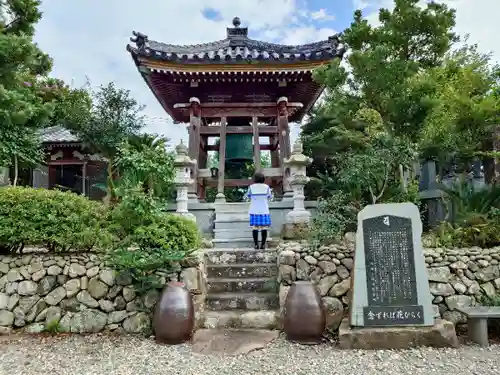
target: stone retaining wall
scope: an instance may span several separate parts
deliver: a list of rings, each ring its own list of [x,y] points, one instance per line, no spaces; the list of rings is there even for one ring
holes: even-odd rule
[[[430,288],[433,299],[433,304],[437,306],[442,317],[455,323],[462,323],[466,321],[464,316],[455,309],[460,306],[471,306],[478,303],[482,295],[494,296],[500,293],[500,247],[488,249],[473,248],[465,249],[424,249],[425,260],[428,270]],[[332,329],[337,329],[343,315],[347,314],[354,253],[354,234],[346,234],[344,243],[321,248],[316,251],[307,250],[307,244],[298,242],[282,242],[278,248],[278,255],[280,291],[280,306],[283,306],[289,287],[294,280],[310,280],[316,283],[328,312],[328,326]]]
[[[159,291],[153,290],[140,296],[131,284],[132,280],[125,275],[119,275],[111,269],[105,267],[100,256],[93,253],[82,253],[67,255],[54,255],[36,253],[20,256],[0,256],[0,333],[9,331],[13,328],[24,328],[29,332],[40,332],[50,330],[79,333],[98,332],[103,330],[120,331],[131,333],[146,333],[150,331],[153,308],[159,296]],[[163,285],[170,281],[183,281],[193,294],[197,319],[201,314],[204,303],[204,273],[202,257],[197,256],[185,261],[168,272],[158,272]]]

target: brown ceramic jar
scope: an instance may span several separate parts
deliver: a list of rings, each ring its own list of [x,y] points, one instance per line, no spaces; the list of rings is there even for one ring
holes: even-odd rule
[[[320,342],[326,325],[326,313],[319,293],[314,285],[308,281],[295,281],[292,285],[286,297],[285,304],[283,328],[289,340],[305,344],[312,344]]]
[[[180,344],[190,339],[193,332],[194,324],[194,306],[190,292],[185,287],[183,283],[173,282],[167,285],[162,292],[159,300],[156,306],[153,321],[153,328],[157,342],[168,344]]]

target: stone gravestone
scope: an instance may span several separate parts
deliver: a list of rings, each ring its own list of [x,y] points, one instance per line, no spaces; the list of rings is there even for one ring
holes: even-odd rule
[[[400,203],[398,204],[380,204],[367,206],[358,215],[358,228],[357,232],[351,308],[350,313],[350,325],[356,327],[434,326],[434,313],[421,241],[422,225],[418,207],[411,203]]]

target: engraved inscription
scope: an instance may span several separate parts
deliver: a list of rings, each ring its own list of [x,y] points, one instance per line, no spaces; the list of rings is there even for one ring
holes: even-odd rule
[[[416,277],[415,273],[413,239],[412,234],[411,219],[387,215],[363,220],[363,230],[368,301],[369,306],[394,306],[417,305]]]
[[[407,325],[424,324],[424,316],[423,307],[419,305],[410,305],[408,306],[372,306],[364,307],[363,311],[365,326],[376,326]]]

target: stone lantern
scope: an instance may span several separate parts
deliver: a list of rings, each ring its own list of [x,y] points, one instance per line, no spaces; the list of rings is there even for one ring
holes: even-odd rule
[[[287,214],[286,221],[289,224],[306,224],[310,222],[311,213],[305,209],[304,202],[305,198],[304,193],[304,187],[310,179],[306,175],[306,167],[311,164],[312,159],[302,154],[303,150],[302,144],[298,139],[293,146],[290,158],[286,159],[284,163],[289,175],[288,180],[293,192],[293,210]]]
[[[175,173],[175,178],[174,182],[177,192],[177,199],[176,197],[177,206],[176,213],[179,215],[185,216],[190,218],[196,220],[195,216],[188,212],[188,192],[189,186],[193,184],[192,171],[196,166],[196,161],[192,160],[188,155],[188,150],[181,140],[181,143],[176,148],[176,156],[174,161]]]

